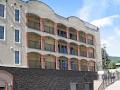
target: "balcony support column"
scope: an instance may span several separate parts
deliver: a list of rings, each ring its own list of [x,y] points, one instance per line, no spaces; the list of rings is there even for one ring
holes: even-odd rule
[[[59,61],[57,56],[56,59],[56,70],[59,70]]]
[[[45,60],[43,55],[41,55],[41,65],[42,69],[45,69]]]
[[[67,26],[66,30],[68,40],[69,38],[69,28]]]
[[[78,45],[78,56],[80,56],[80,47]]]
[[[67,52],[69,56],[70,53],[70,43],[67,43]]]
[[[79,36],[80,38],[79,32],[77,29],[77,40],[79,43],[80,39]]]
[[[41,50],[44,50],[44,38],[45,37],[41,36]]]
[[[70,58],[68,58],[68,70],[71,70],[71,67]]]
[[[55,52],[58,52],[58,42],[59,41],[55,40]]]
[[[79,64],[81,64],[79,59],[78,61],[78,70],[81,71],[81,65]]]
[[[44,27],[43,22],[43,18],[40,18],[40,31],[44,32]]]
[[[54,34],[57,35],[57,23],[54,23]]]

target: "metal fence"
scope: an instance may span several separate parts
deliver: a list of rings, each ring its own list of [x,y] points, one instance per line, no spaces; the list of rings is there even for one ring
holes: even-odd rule
[[[120,79],[120,72],[117,71],[113,73],[111,73],[108,71],[104,74],[103,74],[102,78],[103,80],[99,88],[97,89],[99,90],[103,90],[107,87],[115,82]]]

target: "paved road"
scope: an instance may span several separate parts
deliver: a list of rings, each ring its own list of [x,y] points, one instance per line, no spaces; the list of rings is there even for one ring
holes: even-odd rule
[[[106,90],[120,90],[120,80],[118,81],[117,81],[105,89]]]

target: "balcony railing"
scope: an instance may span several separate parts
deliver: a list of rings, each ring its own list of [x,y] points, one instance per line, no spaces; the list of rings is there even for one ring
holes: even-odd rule
[[[75,40],[77,40],[77,35],[71,34],[70,34],[70,39]]]
[[[81,65],[80,69],[81,67],[81,71],[88,71],[88,67],[85,65]]]
[[[94,44],[93,40],[87,39],[87,43],[91,45],[95,45]]]
[[[70,54],[73,55],[78,55],[78,54],[77,50],[70,50]]]
[[[31,48],[37,49],[41,49],[41,45],[40,42],[36,41],[28,40],[28,47]]]
[[[50,44],[46,43],[45,44],[45,48],[43,48],[47,51],[51,51],[54,52],[55,50],[55,45]]]
[[[80,42],[85,43],[86,43],[86,38],[80,37]]]
[[[47,61],[45,65],[45,68],[48,69],[55,69],[55,62],[49,62]]]
[[[59,53],[62,53],[67,54],[68,52],[67,53],[67,48],[61,48],[60,50],[59,48]]]
[[[80,52],[80,56],[85,57],[87,57],[87,52]]]
[[[88,57],[90,58],[94,58],[94,53],[88,53]]]
[[[30,68],[41,68],[41,65],[40,60],[28,60],[29,69]]]
[[[44,31],[51,34],[54,34],[54,28],[53,27],[45,26],[45,30]]]
[[[67,38],[67,33],[64,31],[62,31],[58,29],[58,36],[64,37]]]

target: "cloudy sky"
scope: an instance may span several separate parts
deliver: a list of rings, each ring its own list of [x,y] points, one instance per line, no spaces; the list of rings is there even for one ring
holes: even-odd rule
[[[72,16],[77,16],[82,19],[99,27],[100,28],[101,36],[101,45],[105,44],[109,55],[114,56],[120,56],[120,0],[40,0],[51,6],[56,13],[65,17]]]

